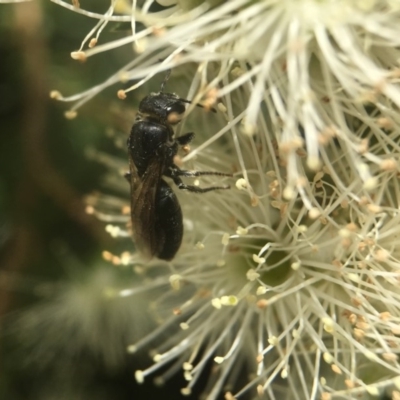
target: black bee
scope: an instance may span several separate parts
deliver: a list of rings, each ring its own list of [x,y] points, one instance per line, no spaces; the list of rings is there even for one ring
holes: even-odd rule
[[[129,172],[125,175],[131,186],[131,217],[133,238],[136,245],[146,258],[156,257],[166,260],[171,260],[180,248],[183,234],[182,212],[177,197],[163,176],[171,178],[178,188],[197,193],[202,193],[219,189],[229,189],[229,186],[216,186],[201,188],[183,183],[180,177],[195,177],[203,175],[209,175],[232,176],[232,175],[219,172],[182,170],[173,162],[179,147],[187,145],[194,137],[194,133],[190,132],[175,138],[173,128],[183,117],[185,110],[185,103],[191,103],[173,93],[163,93],[164,87],[170,75],[169,70],[158,93],[151,93],[140,102],[139,109],[127,141],[129,156]]]

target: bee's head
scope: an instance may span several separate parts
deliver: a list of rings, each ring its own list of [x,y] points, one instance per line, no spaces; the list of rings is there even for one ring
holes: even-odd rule
[[[183,117],[186,108],[184,103],[189,102],[189,101],[179,98],[176,94],[172,93],[167,93],[160,92],[156,93],[152,93],[147,96],[140,102],[139,107],[139,112],[150,116],[173,125],[178,123]]]

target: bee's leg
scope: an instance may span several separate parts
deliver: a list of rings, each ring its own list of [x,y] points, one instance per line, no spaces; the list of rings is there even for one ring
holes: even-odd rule
[[[196,177],[206,175],[227,176],[232,178],[232,174],[215,171],[194,171],[182,170],[177,167],[173,169],[172,176]]]
[[[187,133],[182,135],[176,138],[176,142],[181,146],[182,146],[186,145],[192,141],[195,135],[193,132],[189,132]]]
[[[181,179],[177,176],[171,176],[174,182],[178,187],[179,189],[186,190],[197,193],[202,193],[215,190],[219,190],[230,189],[230,185],[217,186],[213,186],[209,187],[201,188],[197,186],[184,184]]]

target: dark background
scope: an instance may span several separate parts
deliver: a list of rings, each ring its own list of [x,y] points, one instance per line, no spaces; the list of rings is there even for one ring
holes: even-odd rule
[[[12,5],[0,4],[0,306],[1,313],[0,398],[13,400],[54,399],[99,399],[181,398],[179,388],[185,385],[178,376],[162,389],[154,388],[150,379],[142,386],[135,385],[132,372],[142,363],[140,357],[123,356],[117,366],[111,369],[103,363],[100,356],[83,347],[71,358],[68,350],[68,338],[62,338],[67,344],[56,350],[51,361],[37,360],[30,362],[31,354],[35,352],[37,343],[29,340],[31,332],[20,332],[20,320],[29,315],[29,310],[43,303],[50,304],[57,295],[57,288],[68,285],[72,274],[75,280],[90,276],[90,271],[102,265],[111,268],[101,257],[101,250],[118,251],[119,244],[105,233],[103,223],[84,213],[83,197],[94,190],[101,190],[105,167],[85,156],[86,149],[92,148],[124,156],[124,152],[115,148],[105,133],[110,126],[122,130],[126,123],[116,95],[117,86],[106,90],[82,107],[74,120],[67,120],[63,115],[71,104],[50,100],[49,92],[55,89],[66,95],[72,95],[101,82],[133,57],[132,49],[126,47],[110,53],[100,54],[82,63],[72,60],[69,53],[78,49],[82,40],[94,25],[96,21],[64,9],[49,2],[31,2]],[[109,26],[100,38],[102,43],[124,36],[124,27]],[[84,2],[84,8],[105,13],[110,1],[93,0]],[[134,107],[136,100],[132,97],[124,102],[124,107]],[[43,342],[47,332],[44,325]]]

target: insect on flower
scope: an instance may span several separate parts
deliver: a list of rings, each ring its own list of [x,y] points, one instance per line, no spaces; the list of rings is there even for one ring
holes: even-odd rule
[[[214,190],[229,189],[229,185],[207,187],[203,188],[183,183],[181,177],[196,177],[204,175],[232,176],[231,174],[209,171],[192,171],[182,170],[173,162],[180,146],[186,146],[194,137],[194,132],[188,132],[174,139],[174,127],[183,117],[185,110],[185,103],[192,103],[172,93],[164,93],[164,87],[170,75],[169,69],[158,93],[151,93],[140,102],[139,109],[127,141],[129,156],[129,171],[126,176],[131,188],[131,217],[133,237],[135,243],[140,252],[147,258],[157,257],[166,260],[171,260],[179,250],[182,240],[183,232],[182,211],[176,195],[163,177],[171,178],[178,188],[197,193],[202,193]]]

